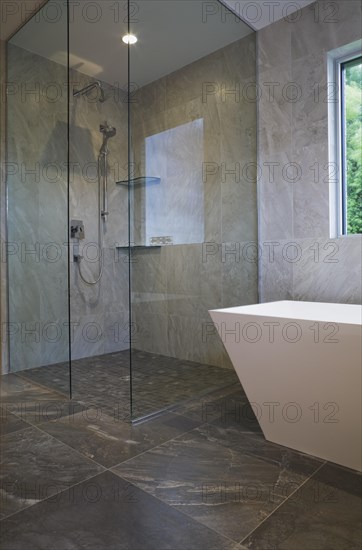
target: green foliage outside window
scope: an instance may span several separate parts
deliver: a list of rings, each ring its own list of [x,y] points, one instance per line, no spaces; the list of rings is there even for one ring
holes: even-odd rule
[[[362,60],[360,57],[358,60],[345,65],[345,81],[344,98],[345,102],[346,162],[347,179],[346,183],[347,195],[347,234],[354,234],[362,233]]]

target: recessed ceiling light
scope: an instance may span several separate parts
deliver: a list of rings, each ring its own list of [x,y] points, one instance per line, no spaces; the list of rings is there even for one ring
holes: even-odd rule
[[[122,41],[126,44],[127,44],[131,45],[136,43],[138,39],[137,38],[135,35],[129,34],[127,34],[122,37]]]

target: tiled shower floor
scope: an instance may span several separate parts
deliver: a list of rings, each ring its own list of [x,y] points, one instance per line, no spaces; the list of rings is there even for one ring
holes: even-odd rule
[[[2,511],[0,547],[4,550],[184,550],[239,550],[243,549],[328,550],[356,549],[361,547],[361,477],[356,473],[265,441],[241,387],[238,383],[193,400],[146,422],[134,425],[95,407],[60,398],[59,394],[16,375],[3,376],[2,432],[1,443],[2,471]]]
[[[237,377],[233,369],[225,369],[209,365],[133,350],[132,355],[132,418],[138,418],[159,411],[172,405],[229,385],[238,381]],[[97,407],[110,414],[123,415],[124,420],[130,417],[130,351],[123,351],[115,353],[72,361],[71,374],[73,399],[85,404]],[[23,378],[67,395],[69,391],[69,364],[57,364],[23,371],[19,375]]]

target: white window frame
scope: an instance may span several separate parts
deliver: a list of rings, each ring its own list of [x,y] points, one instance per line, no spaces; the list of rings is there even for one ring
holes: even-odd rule
[[[343,137],[342,104],[342,65],[347,62],[353,60],[358,57],[362,56],[362,39],[350,44],[342,47],[328,53],[327,59],[328,67],[328,128],[330,172],[331,176],[329,180],[330,191],[329,195],[330,211],[330,238],[336,238],[342,236],[347,236],[344,226],[344,222],[343,199],[342,195],[345,187],[344,182],[345,175],[344,170],[343,145],[342,141]]]

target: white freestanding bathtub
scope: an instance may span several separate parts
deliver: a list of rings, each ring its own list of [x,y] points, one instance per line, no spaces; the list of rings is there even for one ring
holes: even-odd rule
[[[361,328],[361,306],[338,304],[283,301],[217,310],[211,310],[210,314],[233,364],[241,383],[256,414],[265,439],[356,470],[361,470],[361,353],[362,349]]]

